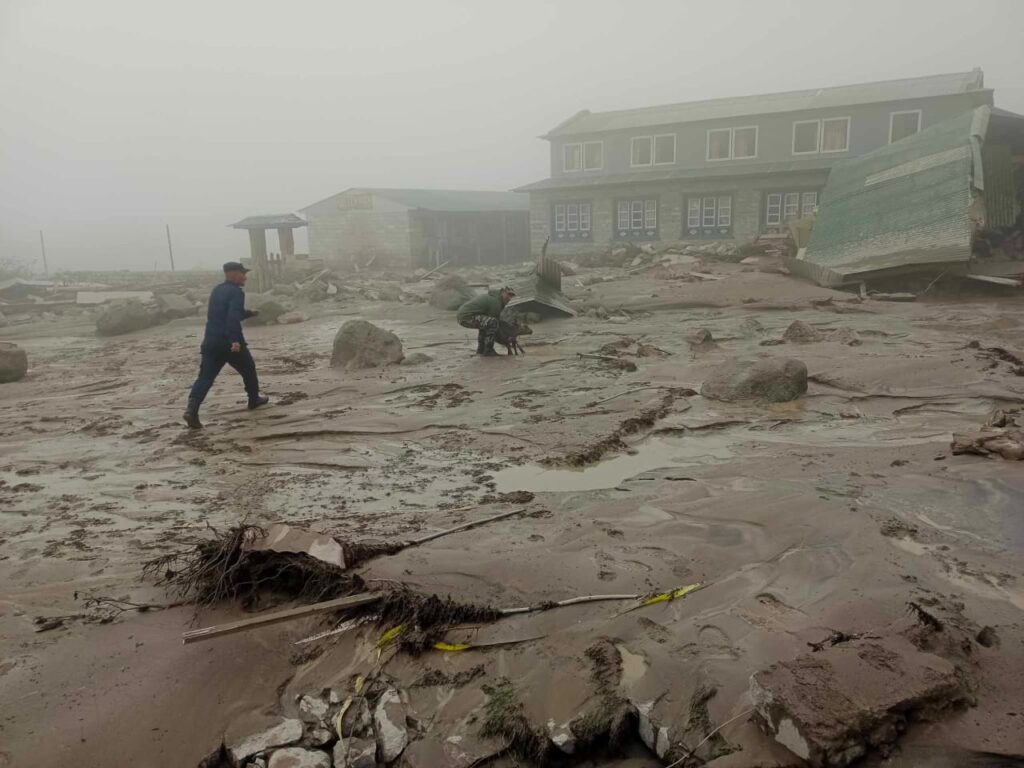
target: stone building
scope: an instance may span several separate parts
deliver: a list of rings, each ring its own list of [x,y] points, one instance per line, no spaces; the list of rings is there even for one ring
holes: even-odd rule
[[[369,263],[432,268],[446,262],[458,265],[514,263],[526,260],[530,257],[528,196],[514,192],[361,188],[351,188],[301,209],[308,224],[310,256],[330,262],[354,262],[361,265]]]
[[[993,102],[992,90],[984,88],[981,69],[968,72],[756,96],[720,99],[597,113],[584,110],[572,116],[543,136],[550,144],[551,177],[517,189],[530,195],[531,250],[536,254],[549,236],[551,255],[567,255],[601,250],[617,242],[650,242],[661,245],[711,240],[746,241],[763,232],[780,231],[788,221],[814,210],[831,168],[844,159],[858,156],[917,133],[924,128]]]

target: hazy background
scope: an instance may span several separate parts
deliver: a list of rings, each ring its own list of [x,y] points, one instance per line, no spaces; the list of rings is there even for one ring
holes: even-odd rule
[[[164,223],[171,225],[178,268],[211,267],[248,253],[247,235],[224,226],[249,214],[293,211],[352,185],[506,189],[547,176],[547,144],[536,137],[580,109],[601,110],[983,68],[999,106],[1024,113],[1024,0],[773,0],[659,1],[647,0],[452,0],[276,2],[105,0],[0,0],[0,257],[38,258],[38,229],[45,230],[51,268],[167,268]]]

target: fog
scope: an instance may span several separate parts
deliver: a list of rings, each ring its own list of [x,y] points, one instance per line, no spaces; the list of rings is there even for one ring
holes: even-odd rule
[[[856,3],[791,0],[760,2],[463,1],[401,2],[182,2],[0,0],[0,257],[39,263],[39,229],[45,230],[50,269],[168,267],[164,225],[171,225],[178,268],[211,267],[249,253],[246,235],[225,225],[250,214],[293,211],[350,186],[506,189],[547,176],[547,144],[536,137],[582,108],[597,110],[932,74],[981,67],[1000,107],[1024,113],[1022,0],[912,0]]]

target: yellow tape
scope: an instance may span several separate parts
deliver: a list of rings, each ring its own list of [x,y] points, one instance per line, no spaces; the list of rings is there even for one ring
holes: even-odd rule
[[[400,624],[387,631],[381,636],[376,645],[378,648],[382,648],[394,640],[403,632],[405,628],[403,624]]]
[[[639,606],[643,607],[658,603],[681,598],[701,588],[704,583],[696,583],[678,588],[669,592],[657,594],[643,601]]]
[[[365,683],[365,677],[359,674],[356,679],[355,686],[355,692],[357,695],[360,694]]]
[[[342,720],[347,710],[352,703],[352,697],[347,697],[343,703],[335,719],[335,729],[340,740],[343,739],[342,726]]]
[[[471,645],[463,643],[456,643],[436,642],[433,647],[434,649],[449,652],[457,652],[466,650],[471,648]]]

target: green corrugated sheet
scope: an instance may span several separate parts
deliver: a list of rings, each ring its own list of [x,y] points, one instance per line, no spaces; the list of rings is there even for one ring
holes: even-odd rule
[[[969,261],[971,253],[972,224],[968,215],[975,183],[975,159],[980,139],[984,134],[990,107],[983,107],[933,126],[916,135],[834,167],[822,197],[810,242],[803,259],[794,265],[797,270],[824,284],[834,285],[851,280],[857,275],[889,269]]]
[[[1017,199],[1013,175],[1012,149],[1006,144],[984,146],[982,153],[985,172],[985,193],[986,227],[993,229],[1012,226],[1015,222],[1021,205]]]

